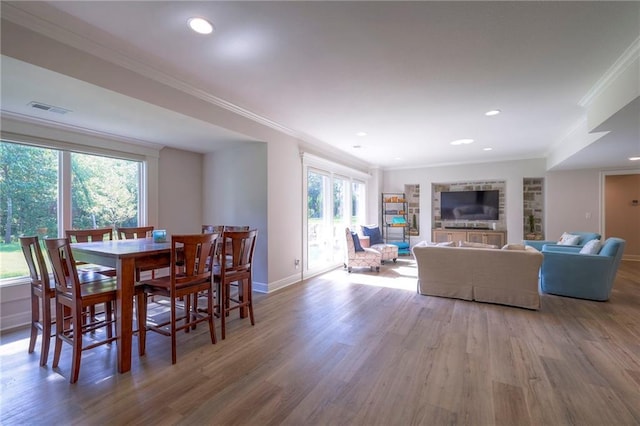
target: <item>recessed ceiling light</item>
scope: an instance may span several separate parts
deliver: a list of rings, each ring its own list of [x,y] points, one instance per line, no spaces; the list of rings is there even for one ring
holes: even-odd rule
[[[398,160],[402,160],[402,158],[400,157],[396,157],[393,159]]]
[[[188,19],[188,23],[189,27],[194,31],[200,34],[209,34],[213,32],[213,26],[208,20],[201,18],[196,17]]]
[[[486,147],[482,149],[485,151],[490,151],[493,149],[490,147]]]
[[[450,142],[451,145],[464,145],[473,143],[475,141],[472,139],[461,139],[457,140]]]
[[[500,110],[494,109],[496,110],[491,110],[486,112],[485,115],[488,116],[494,116],[500,114],[501,112]]]
[[[352,148],[357,149],[359,149],[363,146],[359,145],[353,145]]]
[[[629,160],[632,161],[640,161],[640,157],[629,157]]]
[[[356,135],[360,137],[368,136],[367,135],[367,133],[363,131],[359,131],[361,132],[357,132]]]

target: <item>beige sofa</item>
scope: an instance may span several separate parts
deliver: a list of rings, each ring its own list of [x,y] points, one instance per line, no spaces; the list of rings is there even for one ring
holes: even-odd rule
[[[515,306],[531,309],[539,309],[540,303],[538,288],[538,277],[543,255],[533,248],[520,245],[508,246],[503,249],[434,246],[422,241],[412,249],[418,268],[418,290],[419,294],[471,300]]]

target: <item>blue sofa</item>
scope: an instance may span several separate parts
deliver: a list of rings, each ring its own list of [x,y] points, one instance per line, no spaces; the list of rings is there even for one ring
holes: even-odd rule
[[[597,233],[587,232],[567,232],[573,235],[577,235],[581,237],[579,243],[575,245],[568,247],[582,247],[586,243],[591,240],[596,239],[600,239],[601,235]],[[557,245],[558,241],[554,240],[547,240],[543,241],[539,240],[523,240],[524,244],[535,248],[541,252],[544,245],[553,244]]]
[[[599,301],[605,301],[609,299],[615,278],[623,253],[626,241],[619,238],[608,238],[604,243],[598,253],[593,255],[579,253],[581,247],[566,246],[551,244],[544,245],[542,251],[544,258],[542,263],[540,276],[541,282],[541,290],[545,293]]]

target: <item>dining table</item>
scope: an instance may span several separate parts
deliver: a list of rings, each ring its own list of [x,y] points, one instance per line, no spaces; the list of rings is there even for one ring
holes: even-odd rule
[[[117,348],[117,358],[118,372],[123,373],[130,371],[132,356],[134,289],[136,282],[136,269],[143,267],[159,269],[170,266],[171,242],[155,242],[153,238],[142,238],[140,239],[116,240],[80,243],[71,244],[72,249],[75,260],[108,267],[115,268],[117,279],[117,308],[116,312]]]

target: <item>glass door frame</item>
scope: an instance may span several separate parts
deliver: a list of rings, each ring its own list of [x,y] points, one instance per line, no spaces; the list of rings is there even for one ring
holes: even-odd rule
[[[309,230],[308,215],[308,172],[312,171],[329,177],[329,183],[327,187],[325,197],[328,197],[327,210],[331,213],[330,222],[330,229],[336,229],[333,222],[334,200],[334,179],[344,180],[345,186],[343,220],[346,226],[353,227],[352,220],[352,190],[354,181],[364,186],[361,194],[364,198],[359,204],[366,207],[367,182],[371,175],[349,167],[305,153],[302,153],[302,174],[303,180],[302,191],[303,207],[302,211],[303,217],[303,251],[303,262],[302,273],[303,279],[334,269],[344,263],[344,251],[345,247],[342,227],[336,230],[335,241],[340,241],[342,249],[339,254],[333,253],[333,260],[324,266],[309,269],[309,243],[308,234]],[[366,223],[366,217],[362,217],[363,223]]]

